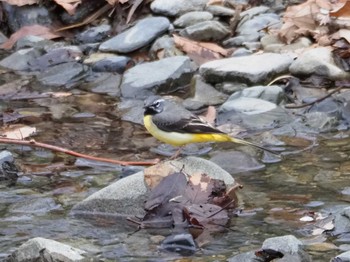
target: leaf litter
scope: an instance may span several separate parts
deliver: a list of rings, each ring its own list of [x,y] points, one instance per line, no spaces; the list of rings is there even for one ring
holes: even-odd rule
[[[174,172],[165,177],[152,189],[144,206],[146,214],[139,222],[129,218],[129,220],[138,224],[140,228],[152,228],[173,227],[178,231],[190,232],[195,237],[203,235],[205,240],[210,233],[224,230],[229,220],[229,214],[228,209],[234,209],[237,205],[237,198],[235,191],[239,186],[234,186],[228,189],[222,180],[212,178],[205,174],[201,173],[197,173],[190,176],[181,171],[179,172]],[[156,174],[156,180],[159,180],[159,175]]]

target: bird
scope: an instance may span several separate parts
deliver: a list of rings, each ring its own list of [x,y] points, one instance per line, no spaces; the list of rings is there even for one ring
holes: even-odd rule
[[[175,101],[171,99],[159,96],[149,96],[144,102],[144,118],[143,116],[144,125],[147,130],[152,136],[161,141],[176,147],[181,147],[188,144],[206,142],[231,142],[239,144],[248,145],[273,154],[278,155],[278,153],[261,146],[236,137],[231,136],[224,132],[216,128],[203,119],[191,112]]]

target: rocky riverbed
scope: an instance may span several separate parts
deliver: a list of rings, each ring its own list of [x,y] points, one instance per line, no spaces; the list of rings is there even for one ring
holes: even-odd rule
[[[238,11],[229,6],[207,5],[208,0],[154,0],[147,15],[139,17],[119,34],[113,35],[112,25],[107,22],[81,30],[70,40],[49,40],[36,36],[26,36],[18,40],[12,50],[1,53],[1,106],[5,125],[15,121],[37,128],[34,139],[87,153],[126,160],[162,158],[163,162],[152,168],[164,173],[182,170],[190,175],[201,172],[224,181],[228,186],[237,181],[245,186],[239,193],[239,206],[225,229],[197,240],[187,232],[176,235],[172,229],[147,228],[134,233],[138,226],[127,222],[126,217],[136,217],[145,215],[144,204],[150,190],[143,176],[150,169],[96,163],[81,159],[73,161],[56,153],[20,146],[10,146],[1,154],[1,185],[0,258],[6,261],[115,261],[169,261],[191,254],[194,261],[266,261],[275,255],[277,261],[347,261],[349,257],[349,181],[348,176],[349,108],[350,92],[344,88],[327,96],[341,81],[346,87],[350,74],[336,62],[330,46],[311,47],[311,38],[301,37],[288,45],[274,35],[261,29],[268,27],[277,30],[281,27],[284,3],[253,7],[241,12],[239,22],[233,36],[229,22]],[[153,94],[177,96],[184,107],[198,114],[205,114],[208,107],[215,107],[214,124],[226,132],[268,147],[279,152],[282,157],[276,157],[245,147],[238,147],[229,143],[221,144],[190,145],[183,149],[181,158],[174,161],[166,160],[177,149],[161,144],[147,134],[142,126],[143,100]],[[226,48],[231,53],[210,62],[183,51],[175,37],[183,37],[199,43],[210,41]],[[51,19],[41,20],[42,14],[49,11],[36,5],[20,7],[6,6],[8,14],[15,11],[24,17],[15,24],[9,16],[9,24],[16,30],[29,23],[50,24]],[[13,162],[19,162],[26,168],[15,183],[9,183]],[[24,19],[30,15],[35,21]],[[3,34],[2,42],[8,41]]]

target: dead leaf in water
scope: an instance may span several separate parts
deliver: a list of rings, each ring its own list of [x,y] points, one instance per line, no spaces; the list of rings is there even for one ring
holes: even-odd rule
[[[1,133],[1,136],[12,139],[24,139],[29,137],[36,133],[36,129],[37,128],[19,124],[17,125],[12,125],[3,129]]]

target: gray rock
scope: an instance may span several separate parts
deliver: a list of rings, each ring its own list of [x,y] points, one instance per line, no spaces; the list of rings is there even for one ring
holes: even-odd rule
[[[81,50],[76,46],[63,46],[65,47],[60,47],[53,49],[48,50],[47,53],[29,61],[28,63],[30,66],[30,70],[33,71],[46,71],[50,67],[64,63],[71,62],[76,62],[80,60],[83,55]]]
[[[213,15],[209,12],[203,11],[192,11],[194,12],[189,12],[183,15],[178,18],[173,22],[174,26],[184,28],[182,27],[187,27],[193,25],[197,23],[206,21],[211,20],[213,19]]]
[[[275,14],[270,13],[266,14],[261,14],[254,17],[248,20],[248,16],[244,19],[238,24],[235,37],[226,40],[222,43],[226,46],[237,46],[241,45],[246,42],[255,42],[260,40],[260,38],[266,34],[262,29],[266,27],[277,29],[280,27],[280,17]]]
[[[180,56],[184,55],[184,53],[176,47],[174,40],[172,37],[166,35],[157,39],[153,44],[150,50],[150,57],[155,60],[158,59],[166,58],[167,57]]]
[[[47,197],[42,197],[44,198],[30,199],[15,204],[10,207],[10,212],[15,213],[19,213],[34,214],[38,215],[39,214],[44,214],[49,212],[50,211],[55,210],[62,209],[62,206],[60,204],[56,204],[55,200],[51,198]]]
[[[257,86],[246,88],[241,91],[236,92],[229,97],[228,101],[240,98],[241,97],[255,98],[265,100],[275,104],[279,104],[283,101],[284,95],[284,91],[281,87],[276,85],[271,85],[273,86]]]
[[[123,74],[126,69],[130,64],[131,63],[133,64],[132,60],[128,57],[124,56],[111,56],[97,61],[91,65],[93,71],[98,72],[115,72],[119,74]]]
[[[339,121],[338,117],[334,116],[330,116],[329,114],[322,112],[310,112],[304,114],[305,118],[304,120],[304,124],[308,127],[316,131],[321,132],[326,132],[335,131],[337,126],[339,125]]]
[[[229,16],[234,16],[235,12],[233,9],[226,7],[218,5],[210,5],[206,7],[205,10],[211,13],[215,16],[224,16],[222,17]]]
[[[37,24],[47,26],[52,24],[51,14],[44,6],[36,5],[23,5],[25,6],[10,5],[6,3],[3,3],[3,7],[6,14],[8,27],[10,28],[12,32],[16,32],[21,28],[25,26]]]
[[[0,44],[2,44],[8,40],[8,39],[1,31],[0,33]]]
[[[29,62],[38,57],[42,55],[42,54],[39,50],[31,48],[27,49],[22,49],[15,52],[0,61],[0,66],[5,68],[8,69],[16,71],[26,71],[30,69],[31,69]]]
[[[76,38],[79,42],[84,43],[93,43],[100,42],[107,38],[111,31],[111,26],[107,24],[103,24],[98,26],[92,27],[78,34],[77,34]]]
[[[348,252],[344,252],[338,255],[330,261],[333,262],[350,262],[350,251],[346,251]]]
[[[143,114],[144,108],[143,110],[144,103],[142,100],[138,100],[128,99],[126,100],[122,100],[122,101],[118,103],[118,109],[122,114],[121,119],[125,121],[127,121],[138,124],[143,125]]]
[[[148,189],[144,180],[144,172],[142,171],[135,174],[125,177],[95,193],[73,207],[72,213],[76,215],[86,215],[91,216],[91,214],[110,214],[118,216],[143,216],[145,213],[143,209],[144,202],[147,197]],[[231,175],[212,162],[201,158],[191,157],[187,157],[177,160],[164,162],[150,168],[172,172],[181,170],[190,175],[195,173],[202,172],[212,177],[223,180],[228,185],[234,184],[234,180]]]
[[[94,93],[104,94],[108,94],[109,96],[118,97],[120,96],[120,88],[119,88],[121,83],[122,77],[121,75],[113,73],[98,73],[94,74],[91,74],[89,77],[85,78],[86,83],[80,84],[80,88],[90,91]]]
[[[83,255],[87,253],[82,250],[73,247],[50,239],[40,238],[42,237],[37,237],[27,241],[23,244],[13,253],[6,259],[6,262],[17,262],[40,261],[49,261],[72,262],[83,261],[84,259]]]
[[[4,150],[0,152],[0,181],[6,181],[6,184],[10,186],[15,184],[18,178],[18,176],[19,170],[15,164],[15,161],[13,156],[11,152],[6,150]]]
[[[346,79],[350,78],[350,73],[344,71],[337,66],[334,61],[331,48],[326,47],[320,47],[311,49],[306,52],[302,53],[291,65],[289,69],[292,74],[297,75],[310,75],[314,74],[326,77],[333,80]]]
[[[169,16],[178,16],[191,11],[203,11],[207,3],[207,0],[174,0],[170,1],[166,0],[154,0],[151,4],[151,10],[155,13],[164,15]]]
[[[281,41],[277,35],[268,34],[264,36],[263,36],[260,41],[265,52],[273,52],[277,53],[284,52],[291,52],[300,49],[306,48],[310,46],[311,46],[312,42],[309,38],[305,37],[301,37],[296,40],[292,43],[287,45],[282,41]]]
[[[134,51],[149,44],[156,38],[168,30],[170,23],[168,19],[164,17],[149,17],[143,19],[139,21],[131,28],[104,42],[100,45],[99,50],[105,52],[113,52],[126,53]]]
[[[238,48],[232,53],[231,57],[236,57],[243,56],[252,55],[253,53],[252,51],[245,48]]]
[[[240,173],[253,171],[262,170],[265,168],[265,164],[260,163],[253,157],[245,153],[236,151],[232,151],[230,152],[220,152],[211,157],[210,161],[214,162],[216,164],[225,170],[232,175]]]
[[[250,114],[240,113],[233,111],[225,111],[227,112],[219,111],[217,118],[217,125],[223,125],[229,123],[239,123],[239,125],[249,130],[261,130],[272,129],[277,130],[282,127],[294,120],[292,116],[285,110],[279,107],[275,107],[277,108],[262,113],[256,114]],[[294,129],[290,128],[292,129],[288,129],[288,132],[290,132]],[[306,125],[302,125],[303,127]]]
[[[273,109],[277,108],[276,104],[261,99],[246,97],[239,97],[235,99],[231,99],[227,101],[220,107],[219,112],[224,112],[233,111],[250,115],[259,114],[269,111]]]
[[[239,57],[235,57],[212,61],[202,64],[199,71],[206,81],[210,83],[217,83],[226,81],[241,82],[251,84],[257,84],[271,80],[277,75],[288,72],[288,68],[293,60],[292,56],[285,54],[264,53],[260,55],[254,55]]]
[[[191,26],[189,26],[184,29],[180,31],[180,35],[184,36],[197,41],[219,41],[221,40],[230,34],[230,32],[228,28],[221,23],[217,21],[206,21],[198,23],[197,23]]]
[[[270,249],[281,252],[284,256],[283,258],[279,259],[279,261],[288,262],[306,262],[311,261],[311,259],[308,254],[304,251],[303,247],[303,243],[294,236],[292,235],[285,235],[287,236],[275,237],[266,239],[263,243],[262,248],[263,249]]]
[[[193,97],[186,99],[183,104],[187,109],[191,110],[195,110],[212,105],[217,105],[221,104],[227,99],[227,95],[224,94],[218,91],[213,87],[202,80],[199,76],[195,76],[194,79],[195,82],[194,87],[195,88],[194,92],[195,92]]]
[[[344,207],[338,208],[332,212],[332,216],[334,217],[334,229],[331,231],[332,235],[336,236],[340,236],[343,234],[350,232],[350,207],[348,206],[346,207]]]
[[[87,71],[87,67],[79,63],[71,62],[69,63],[65,63],[61,64],[48,68],[48,70],[42,73],[37,76],[37,80],[41,83],[45,85],[58,87],[61,86],[65,86],[66,88],[70,88],[76,84],[80,80],[84,77]]]
[[[121,86],[122,96],[126,98],[138,98],[143,99],[158,92],[164,93],[168,93],[177,89],[182,86],[188,85],[190,83],[194,70],[192,67],[190,59],[185,56],[176,56],[162,59],[158,61],[140,64],[126,71]]]
[[[16,42],[15,47],[16,50],[27,48],[31,48],[36,47],[42,43],[40,42],[45,42],[50,40],[45,40],[44,38],[37,36],[29,35],[21,38]]]
[[[228,259],[227,261],[230,262],[264,262],[264,259],[260,259],[262,258],[256,256],[255,253],[255,251],[251,251],[243,253],[242,253]]]

